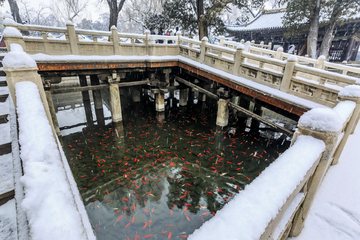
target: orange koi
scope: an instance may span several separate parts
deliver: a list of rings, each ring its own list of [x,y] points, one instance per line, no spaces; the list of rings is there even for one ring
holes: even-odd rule
[[[180,235],[181,238],[188,238],[188,235]]]
[[[148,224],[147,220],[146,222],[145,220],[145,226],[144,224],[143,229],[146,228],[146,227]]]
[[[147,213],[149,213],[151,212],[145,209],[143,210]]]
[[[171,207],[171,216],[173,213],[173,209]]]
[[[186,217],[189,222],[190,220],[189,215],[187,214],[185,214]]]
[[[169,227],[173,227],[173,225],[165,225]]]
[[[188,195],[182,195],[184,196],[180,197],[180,199],[186,197]]]
[[[116,223],[122,219],[123,215],[122,215],[117,219]]]
[[[134,213],[131,223],[134,223],[135,215]]]
[[[151,238],[155,236],[153,235],[148,235],[144,236],[144,238]]]
[[[170,232],[167,239],[168,240],[171,238],[171,232]]]
[[[169,231],[162,231],[164,232],[160,232],[161,234],[165,234]]]
[[[151,211],[151,214],[154,210],[154,206]]]
[[[106,202],[109,203],[111,199],[110,199]]]
[[[186,211],[187,209],[188,211],[188,207],[186,207],[182,212]]]
[[[149,222],[149,228],[151,226],[152,220],[151,218]]]
[[[128,199],[124,198],[122,198],[122,200],[126,201],[130,201]]]
[[[142,237],[138,235],[135,235],[135,240],[139,240],[143,238]]]
[[[124,227],[127,228],[130,224],[131,222],[130,222]]]

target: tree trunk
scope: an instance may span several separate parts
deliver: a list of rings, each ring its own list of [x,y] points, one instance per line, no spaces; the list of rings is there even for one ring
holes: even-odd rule
[[[121,0],[118,5],[117,2],[117,0],[107,0],[109,7],[110,14],[109,23],[109,31],[110,31],[112,26],[118,27],[117,26],[118,16],[124,4],[125,0]]]
[[[8,0],[10,6],[11,12],[12,15],[15,21],[16,22],[22,24],[22,22],[19,12],[19,10],[16,0]]]
[[[307,54],[312,58],[316,58],[317,42],[319,25],[320,13],[319,15],[320,10],[320,6],[318,5],[319,6],[315,6],[314,13],[311,19],[310,20],[310,25],[309,34],[307,38]],[[317,1],[320,2],[319,0]]]
[[[196,1],[197,5],[197,21],[199,33],[199,40],[201,41],[202,38],[206,36],[208,36],[207,25],[206,21],[203,19],[204,13],[204,5],[203,1],[205,0],[198,0]]]
[[[335,25],[337,24],[333,23],[331,24],[329,24],[326,28],[326,30],[321,44],[320,51],[319,55],[323,55],[327,59],[329,55],[329,51],[335,34],[334,31]]]

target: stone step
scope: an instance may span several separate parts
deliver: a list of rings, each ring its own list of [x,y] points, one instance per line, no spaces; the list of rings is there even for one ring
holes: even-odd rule
[[[0,124],[3,124],[9,122],[8,115],[9,114],[4,114],[6,115],[0,115]]]
[[[0,147],[0,156],[3,155],[8,154],[12,152],[12,145],[10,141],[9,143],[1,144]]]
[[[3,102],[5,102],[9,95],[7,94],[2,94],[4,95],[0,95],[0,103]]]

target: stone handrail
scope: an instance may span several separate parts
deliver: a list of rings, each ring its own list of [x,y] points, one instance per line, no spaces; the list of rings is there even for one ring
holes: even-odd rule
[[[264,85],[332,107],[336,104],[338,91],[345,86],[357,83],[357,79],[343,73],[360,73],[360,69],[326,62],[324,58],[314,59],[298,57],[299,62],[290,60],[294,55],[284,53],[280,47],[277,51],[269,50],[271,44],[266,45],[262,44],[248,43],[244,49],[240,43],[226,41],[222,37],[219,45],[210,44],[206,38],[200,41],[182,37],[180,32],[175,36],[152,35],[147,31],[145,35],[137,34],[119,33],[115,27],[108,31],[76,30],[72,24],[67,24],[65,28],[28,25],[22,25],[14,23],[4,23],[5,27],[14,27],[21,30],[40,31],[43,37],[4,36],[8,47],[13,43],[21,44],[28,54],[45,53],[52,55],[99,55],[148,56],[180,55],[201,63],[237,76],[242,76]],[[61,33],[65,35],[65,39],[56,39],[47,33]],[[338,69],[344,74],[329,72],[326,68]],[[83,40],[83,36],[92,36],[92,38]]]

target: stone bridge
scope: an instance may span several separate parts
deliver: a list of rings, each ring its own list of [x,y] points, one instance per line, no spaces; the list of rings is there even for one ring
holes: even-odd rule
[[[311,59],[283,53],[281,47],[276,51],[269,50],[272,45],[226,41],[222,37],[219,45],[209,44],[207,37],[199,41],[184,37],[179,33],[175,36],[158,36],[146,31],[144,35],[119,33],[114,26],[110,32],[91,31],[75,29],[73,24],[68,23],[65,28],[25,25],[20,25],[8,18],[4,20],[5,29],[4,35],[8,51],[12,53],[14,44],[22,46],[23,50],[35,60],[37,67],[11,67],[10,62],[3,66],[7,83],[15,106],[17,102],[15,91],[15,84],[24,81],[36,82],[55,140],[60,133],[52,101],[52,94],[83,91],[83,99],[90,99],[84,92],[92,89],[96,109],[101,109],[103,99],[111,109],[113,122],[121,122],[122,118],[119,88],[131,86],[141,86],[132,93],[135,100],[144,92],[155,94],[156,111],[164,112],[165,101],[164,96],[169,90],[180,89],[180,105],[185,106],[191,94],[189,88],[199,92],[199,99],[210,97],[218,100],[217,126],[227,126],[229,107],[246,115],[259,120],[289,136],[293,135],[293,131],[277,125],[261,117],[261,112],[249,112],[249,102],[252,101],[297,121],[301,118],[291,144],[296,145],[296,141],[302,134],[324,141],[326,148],[306,170],[300,181],[296,183],[294,189],[284,189],[289,192],[277,213],[267,221],[258,239],[285,239],[289,236],[297,236],[301,230],[322,179],[331,164],[336,164],[350,134],[354,131],[359,119],[360,103],[359,82],[360,69],[328,62],[322,57]],[[321,120],[329,116],[317,110],[312,115],[305,112],[326,106],[328,112],[336,114],[341,124],[339,128],[328,128],[319,129],[305,121],[314,115]],[[82,214],[82,223],[88,239],[95,239],[86,214]],[[22,30],[38,33],[38,37],[21,36]],[[79,193],[73,189],[74,200],[79,209],[83,209],[82,203],[76,200]],[[258,220],[254,215],[254,219],[245,219],[251,224],[257,224]],[[70,84],[66,77],[75,77],[75,84]],[[106,97],[101,98],[101,90],[107,90]],[[74,181],[70,173],[67,179],[70,183]],[[63,160],[62,165],[68,165],[67,161]],[[63,36],[58,39],[53,36]]]

